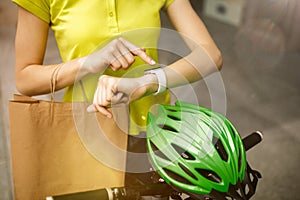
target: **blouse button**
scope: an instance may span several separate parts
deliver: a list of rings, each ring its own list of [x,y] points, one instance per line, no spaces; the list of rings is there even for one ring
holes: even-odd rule
[[[112,17],[113,17],[113,12],[109,12],[109,16]]]

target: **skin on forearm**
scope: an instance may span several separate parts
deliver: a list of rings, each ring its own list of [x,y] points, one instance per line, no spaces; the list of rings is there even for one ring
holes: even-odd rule
[[[172,88],[195,82],[207,76],[212,73],[220,70],[222,66],[222,59],[221,54],[217,48],[210,49],[199,46],[193,50],[190,54],[183,58],[163,68],[166,76],[167,82],[167,88]],[[136,83],[134,87],[128,87],[128,83],[131,80],[125,79],[120,79],[122,80],[119,84],[118,88],[123,92],[128,94],[134,90],[132,89],[137,87],[135,86],[139,84],[139,88],[143,88],[148,92],[138,92],[137,95],[144,94],[138,98],[140,98],[156,92],[158,88],[158,81],[156,75],[152,74],[148,74],[136,79]],[[136,89],[136,91],[142,91],[142,89]]]
[[[209,54],[207,49],[200,47],[195,48],[189,55],[179,60],[164,68],[165,73],[167,78],[167,88],[171,88],[179,86],[186,84],[195,82],[212,73],[221,69],[222,65],[222,58],[220,52],[217,50],[215,50]]]
[[[61,65],[60,74],[59,72],[56,88],[58,90],[74,83],[76,77],[80,78],[81,74],[83,76],[86,72],[81,70],[80,76],[78,77],[78,73],[81,68],[81,64],[78,59],[56,65],[43,65],[44,56],[48,37],[49,24],[35,16],[23,8],[19,7],[18,12],[18,20],[15,43],[15,73],[16,87],[20,93],[30,96],[36,95],[45,94],[50,92],[50,79],[55,68]]]
[[[212,73],[220,70],[222,66],[222,57],[220,51],[216,48],[206,48],[199,46],[193,50],[190,54],[183,58],[163,68],[166,76],[167,82],[167,88],[172,88],[195,82],[207,76]],[[155,74],[148,74],[138,78],[132,79],[125,78],[121,79],[118,85],[118,89],[122,92],[129,94],[133,93],[133,91],[138,91],[136,96],[140,98],[156,92],[158,88],[158,80]],[[129,87],[130,84],[133,87]],[[138,99],[136,98],[130,98],[133,99]],[[132,82],[132,84],[129,83]]]
[[[59,72],[56,78],[56,83],[55,90],[59,90],[68,86],[74,84],[75,81],[79,80],[83,77],[88,74],[88,71],[83,68],[79,58],[71,61],[54,65],[29,65],[19,70],[16,70],[16,86],[19,92],[25,95],[30,96],[46,94],[51,92],[50,82],[51,84],[51,78],[54,71],[57,67],[60,67]]]

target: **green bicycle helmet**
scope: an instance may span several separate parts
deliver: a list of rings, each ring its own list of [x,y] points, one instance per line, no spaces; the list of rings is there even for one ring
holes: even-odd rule
[[[225,117],[218,113],[202,107],[187,103],[181,102],[176,102],[175,106],[163,105],[159,106],[157,118],[150,112],[148,116],[147,139],[147,145],[149,153],[149,157],[154,168],[163,179],[177,190],[186,193],[193,199],[222,199],[226,200],[231,199],[248,199],[254,194],[259,173],[251,169],[247,163],[245,150],[240,136],[232,124]]]

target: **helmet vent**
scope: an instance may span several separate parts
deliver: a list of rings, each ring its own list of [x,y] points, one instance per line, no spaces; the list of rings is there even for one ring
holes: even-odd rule
[[[178,131],[172,127],[165,124],[159,124],[158,127],[164,130],[172,131],[173,132],[178,133]]]
[[[177,174],[172,171],[165,168],[162,169],[166,172],[168,176],[177,181],[181,183],[183,183],[189,185],[195,185],[193,184],[185,178]]]
[[[194,156],[190,154],[190,153],[179,146],[173,143],[171,143],[172,146],[176,151],[179,155],[181,155],[182,158],[186,160],[196,160]]]
[[[167,115],[168,118],[178,121],[181,121],[181,119],[175,116]]]
[[[232,132],[233,135],[234,140],[236,137],[236,133],[233,128],[231,124],[226,120],[225,119],[225,123],[228,128],[231,134]]]
[[[157,156],[163,159],[167,160],[171,162],[171,160],[163,153],[157,148],[155,144],[154,145],[152,141],[150,141],[151,148],[155,154]]]
[[[204,177],[207,178],[207,179],[217,183],[221,183],[222,181],[220,177],[214,172],[213,171],[204,169],[196,168],[196,171]]]
[[[178,163],[179,167],[187,174],[191,177],[196,180],[198,180],[192,172],[183,165],[180,163]]]
[[[212,117],[212,113],[210,112],[204,111],[203,113],[207,115],[208,117]]]
[[[239,151],[238,164],[238,173],[239,171],[240,173],[242,160],[241,151]]]
[[[171,112],[178,112],[176,109],[168,108],[165,109]]]
[[[228,161],[228,155],[220,139],[214,136],[213,137],[213,143],[215,147],[215,148],[219,154],[222,160],[226,162]]]

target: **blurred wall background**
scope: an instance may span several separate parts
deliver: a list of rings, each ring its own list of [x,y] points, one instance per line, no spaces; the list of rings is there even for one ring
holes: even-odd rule
[[[7,102],[11,95],[15,91],[13,74],[14,70],[14,60],[13,62],[14,49],[13,44],[17,18],[16,11],[16,7],[12,5],[9,0],[1,0],[0,3],[0,64],[0,77],[1,75],[0,84],[0,125],[0,200],[9,200],[13,199],[12,188],[12,182],[10,166],[9,139],[9,132]]]

